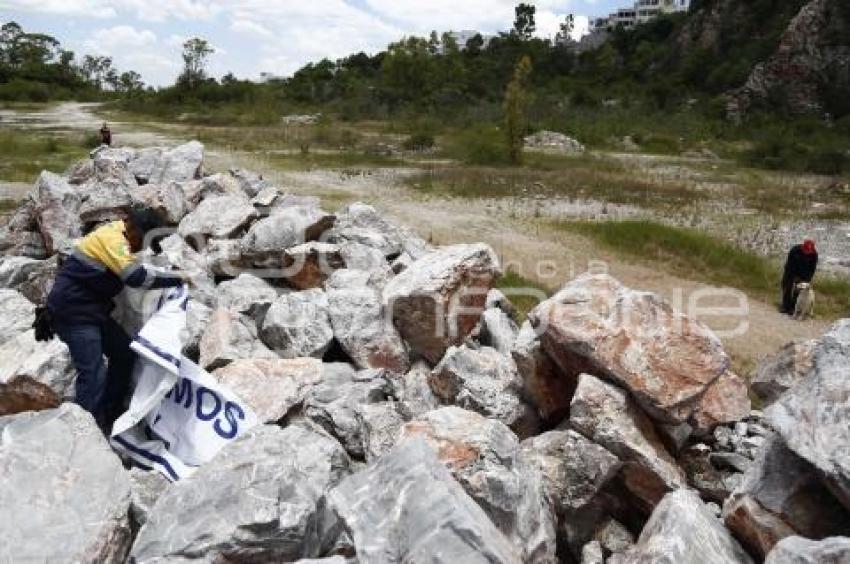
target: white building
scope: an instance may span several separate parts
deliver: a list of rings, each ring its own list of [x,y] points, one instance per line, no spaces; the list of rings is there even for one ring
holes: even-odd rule
[[[596,18],[591,21],[590,32],[595,33],[612,30],[618,26],[628,29],[632,28],[636,25],[648,22],[660,15],[687,11],[690,6],[690,0],[636,0],[633,7],[621,8],[605,17]]]

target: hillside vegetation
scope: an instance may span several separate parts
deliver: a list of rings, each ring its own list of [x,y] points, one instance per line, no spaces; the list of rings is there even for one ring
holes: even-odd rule
[[[850,170],[845,144],[850,132],[850,83],[839,76],[820,92],[827,121],[822,114],[791,115],[779,97],[754,106],[742,125],[726,120],[727,93],[744,85],[755,66],[771,57],[805,0],[695,0],[690,13],[662,17],[631,30],[615,29],[607,42],[596,50],[583,51],[571,43],[555,43],[533,37],[519,20],[514,29],[485,43],[479,36],[460,46],[448,34],[406,38],[371,56],[361,52],[335,61],[327,59],[306,65],[291,77],[259,84],[227,76],[219,81],[205,77],[190,87],[185,83],[124,99],[120,107],[133,112],[205,125],[274,125],[284,113],[320,112],[345,121],[381,120],[423,139],[446,133],[473,155],[465,160],[474,162],[507,160],[508,150],[487,146],[494,127],[502,125],[505,90],[518,62],[527,56],[532,66],[529,78],[525,128],[555,130],[575,136],[591,148],[617,149],[623,136],[631,136],[646,151],[672,154],[707,147],[720,154],[759,167],[837,174]],[[850,37],[850,21],[840,0],[821,0],[836,14],[818,42],[845,45]]]

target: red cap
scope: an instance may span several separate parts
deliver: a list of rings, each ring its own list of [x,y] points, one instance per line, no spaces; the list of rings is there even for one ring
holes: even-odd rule
[[[802,249],[803,253],[809,255],[817,253],[814,239],[806,238],[802,244]]]

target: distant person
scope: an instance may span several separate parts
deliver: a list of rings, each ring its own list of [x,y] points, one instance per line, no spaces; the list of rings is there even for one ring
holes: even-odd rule
[[[107,123],[105,121],[99,131],[101,138],[101,143],[104,145],[111,146],[112,138],[111,131]]]
[[[781,312],[791,314],[795,311],[796,293],[796,285],[801,282],[811,283],[816,271],[818,260],[818,254],[814,239],[806,238],[802,244],[794,245],[791,249],[786,260],[782,282],[782,305]]]

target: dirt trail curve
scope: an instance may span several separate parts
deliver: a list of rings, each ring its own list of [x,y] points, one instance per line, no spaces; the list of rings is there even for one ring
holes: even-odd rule
[[[716,290],[696,280],[680,278],[651,267],[626,261],[599,248],[585,238],[548,229],[532,221],[515,219],[508,206],[491,206],[479,201],[423,197],[406,188],[399,179],[412,171],[381,169],[362,174],[349,174],[332,171],[289,172],[272,169],[262,156],[213,148],[208,151],[208,167],[219,171],[232,166],[254,169],[288,192],[320,195],[329,205],[358,200],[373,204],[393,218],[417,230],[422,236],[440,243],[485,241],[496,249],[503,261],[525,277],[537,280],[551,288],[556,288],[591,264],[605,264],[610,272],[628,286],[660,293],[690,313],[697,313],[688,305],[693,296]],[[828,324],[822,321],[796,322],[777,312],[775,305],[749,299],[746,314],[734,313],[697,314],[715,330],[728,331],[744,323],[748,328],[742,335],[722,338],[737,366],[744,371],[750,370],[758,358],[773,352],[789,340],[815,337],[824,332]],[[4,122],[54,129],[95,130],[102,119],[95,114],[96,105],[63,103],[41,112],[11,116],[6,112],[0,112]],[[158,144],[174,144],[189,140],[190,132],[171,127],[168,134],[155,133],[138,123],[110,123],[118,144],[139,146]],[[714,305],[727,308],[736,304],[728,299],[713,299]],[[697,302],[703,308],[712,303],[712,298]]]

